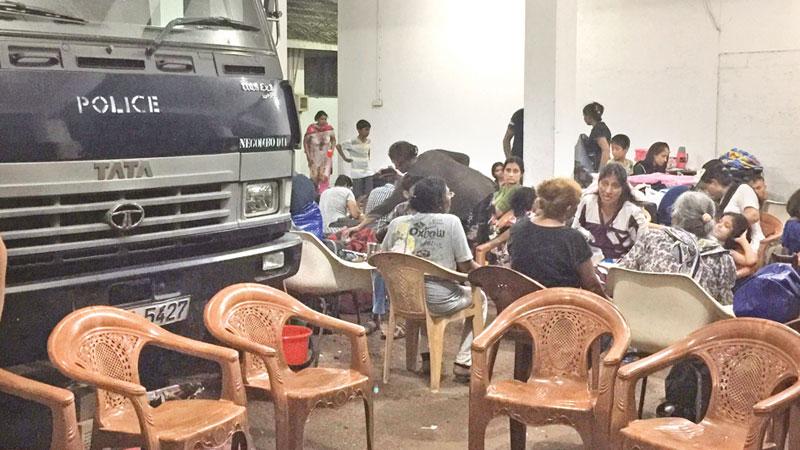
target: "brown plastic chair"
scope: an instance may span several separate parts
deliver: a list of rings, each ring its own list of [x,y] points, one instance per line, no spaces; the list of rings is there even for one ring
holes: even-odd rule
[[[366,412],[367,448],[373,448],[373,410],[371,368],[365,329],[360,326],[315,312],[284,292],[264,285],[244,283],[230,286],[217,293],[206,305],[204,317],[207,328],[220,341],[245,353],[242,362],[245,386],[269,393],[274,403],[276,427],[276,449],[303,449],[303,434],[306,419],[315,407],[338,407],[353,399],[362,398]],[[349,369],[309,368],[294,373],[287,365],[283,354],[282,335],[283,328],[290,317],[297,317],[325,328],[341,331],[351,339],[351,365]]]
[[[52,364],[67,377],[95,386],[97,401],[92,437],[92,448],[117,447],[145,447],[149,450],[175,449],[215,448],[234,438],[234,434],[247,433],[246,400],[236,351],[175,335],[131,312],[107,306],[94,306],[75,311],[60,321],[53,330],[48,341],[48,351]],[[181,400],[169,401],[155,408],[149,405],[144,387],[139,383],[138,362],[141,349],[148,344],[215,361],[222,367],[222,392],[220,400]]]
[[[757,254],[757,263],[756,267],[762,267],[770,260],[770,254],[780,247],[783,230],[783,222],[772,214],[764,212],[760,216],[760,224],[765,237],[760,243]]]
[[[567,424],[575,428],[580,435],[587,449],[606,448],[608,444],[608,434],[615,376],[630,341],[630,333],[621,314],[610,302],[590,292],[571,288],[550,288],[526,295],[504,310],[486,330],[472,343],[473,359],[470,392],[469,428],[469,449],[474,450],[484,449],[486,425],[496,416],[505,415],[529,425]],[[510,328],[515,326],[522,327],[531,335],[534,345],[532,374],[526,382],[514,380],[492,381],[491,352],[495,345]],[[603,335],[611,335],[614,343],[600,361],[598,381],[589,379],[589,359],[591,346]]]
[[[738,318],[713,323],[691,334],[681,341],[648,357],[624,366],[618,371],[611,431],[617,448],[632,449],[725,449],[749,450],[761,449],[771,420],[784,424],[787,411],[791,408],[795,423],[800,394],[800,334],[779,323],[755,318]],[[682,418],[664,418],[635,420],[634,391],[637,380],[671,365],[688,356],[698,357],[708,366],[712,381],[711,395],[708,409],[702,421],[696,424]],[[785,427],[778,427],[779,431],[773,434],[775,448],[782,448],[786,437]],[[800,446],[796,434],[790,437],[790,449]],[[797,432],[797,424],[790,424],[790,433]]]
[[[77,428],[74,396],[70,391],[25,378],[7,371],[0,369],[0,391],[44,405],[50,408],[53,423],[50,450],[83,450],[83,445]]]
[[[397,316],[406,318],[406,369],[412,371],[416,370],[419,329],[421,322],[425,321],[430,347],[430,384],[432,392],[438,392],[440,384],[445,330],[448,323],[472,317],[473,332],[476,337],[483,329],[483,298],[478,289],[473,287],[472,296],[472,305],[449,316],[433,316],[428,312],[426,300],[425,278],[430,277],[462,283],[467,281],[467,275],[447,269],[424,259],[411,255],[392,252],[373,254],[369,259],[369,263],[376,267],[385,280],[387,291],[390,301],[390,308],[388,330],[394,330]],[[392,333],[387,333],[384,359],[383,382],[388,383],[393,338]]]
[[[468,276],[470,284],[481,288],[489,299],[494,301],[498,315],[515,301],[528,294],[546,288],[539,283],[525,275],[511,269],[499,266],[485,266],[472,271]],[[506,335],[515,342],[514,371],[514,380],[525,381],[530,375],[532,350],[532,342],[529,334],[522,329],[512,328]],[[526,434],[526,425],[510,418],[510,449],[524,449]],[[489,365],[494,366],[499,340],[492,350],[492,359]]]

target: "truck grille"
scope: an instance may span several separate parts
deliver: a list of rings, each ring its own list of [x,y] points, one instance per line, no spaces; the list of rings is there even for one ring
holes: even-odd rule
[[[115,254],[121,250],[134,251],[156,245],[162,247],[169,244],[162,239],[158,242],[148,243],[148,234],[154,237],[185,236],[195,229],[213,227],[235,220],[231,213],[232,184],[215,183],[165,188],[69,195],[0,199],[0,231],[11,256],[25,257],[27,263],[50,263],[56,252],[62,261]],[[144,218],[138,227],[122,232],[112,227],[106,219],[106,213],[120,203],[134,203],[144,208]]]

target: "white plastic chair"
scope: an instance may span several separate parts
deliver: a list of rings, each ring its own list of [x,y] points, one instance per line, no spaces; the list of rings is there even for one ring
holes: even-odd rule
[[[611,267],[608,274],[608,287],[612,292],[613,303],[619,308],[631,331],[631,346],[636,348],[639,356],[655,353],[684,338],[689,334],[713,322],[734,317],[732,306],[723,306],[714,299],[692,278],[683,274],[674,274],[643,272],[617,267]],[[640,419],[644,401],[647,378],[643,378],[639,407]]]
[[[284,281],[284,289],[298,297],[306,296],[320,299],[322,303],[322,313],[329,314],[329,300],[334,299],[340,294],[350,292],[361,291],[371,293],[373,289],[371,272],[374,268],[366,262],[351,262],[340,258],[315,236],[311,233],[300,231],[291,231],[302,239],[302,244],[300,264],[297,273]],[[319,353],[314,350],[313,365],[317,366]],[[323,332],[321,327],[318,332],[317,342],[311,344],[318,345]],[[358,302],[354,301],[357,313],[357,320],[360,324],[360,312],[358,308]]]

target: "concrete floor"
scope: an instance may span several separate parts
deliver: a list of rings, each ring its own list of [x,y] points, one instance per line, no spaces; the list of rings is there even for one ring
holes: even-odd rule
[[[440,390],[437,394],[430,393],[427,377],[406,371],[404,362],[405,340],[395,340],[390,383],[385,385],[380,381],[385,343],[376,332],[368,338],[374,378],[379,390],[375,398],[375,449],[465,449],[467,445],[468,423],[468,385],[456,383],[452,377],[452,366],[460,325],[454,323],[448,329],[445,351],[445,372]],[[357,449],[366,447],[363,409],[362,402],[354,401],[339,409],[320,409],[311,414],[305,430],[305,449]],[[583,448],[578,434],[569,427],[562,426],[528,427],[527,447],[546,450],[567,450]],[[250,430],[257,449],[275,449],[273,408],[271,402],[249,398]],[[322,344],[321,366],[343,367],[349,364],[349,342],[340,335],[325,335]],[[509,447],[508,419],[498,418],[491,422],[487,431],[486,449],[504,449]],[[652,416],[655,406],[663,400],[663,373],[649,379],[646,399],[645,416]],[[513,344],[502,343],[497,360],[494,378],[512,378]],[[344,317],[351,320],[355,317]]]

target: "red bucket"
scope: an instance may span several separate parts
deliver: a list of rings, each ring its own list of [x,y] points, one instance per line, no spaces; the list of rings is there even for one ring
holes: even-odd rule
[[[285,325],[283,328],[283,349],[285,361],[289,365],[300,365],[306,362],[308,351],[308,346],[309,338],[312,333],[311,329],[303,326],[291,325]]]

